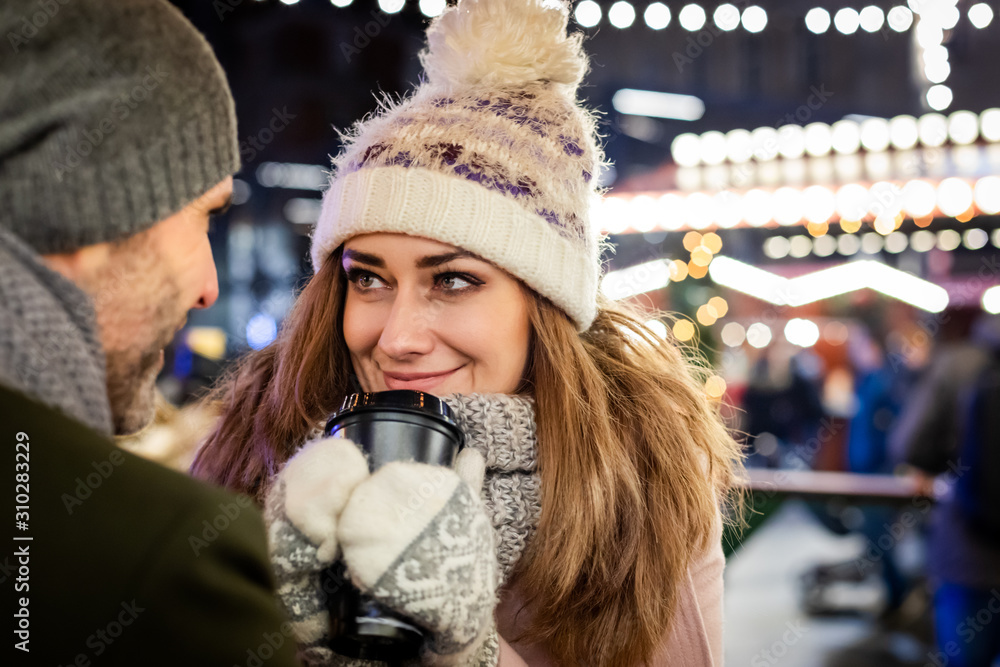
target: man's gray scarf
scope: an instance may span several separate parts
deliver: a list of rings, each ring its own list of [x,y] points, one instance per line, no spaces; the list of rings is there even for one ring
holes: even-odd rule
[[[485,456],[486,472],[483,491],[483,499],[497,536],[498,559],[503,581],[507,581],[537,526],[541,511],[541,493],[540,480],[537,470],[537,447],[533,400],[520,397],[497,394],[450,395],[443,399],[454,411],[460,427],[466,435],[466,445],[479,450]]]
[[[99,339],[95,313],[89,297],[68,279],[48,268],[31,248],[8,230],[0,228],[0,383],[26,394],[109,436],[113,430],[106,385],[105,358]]]

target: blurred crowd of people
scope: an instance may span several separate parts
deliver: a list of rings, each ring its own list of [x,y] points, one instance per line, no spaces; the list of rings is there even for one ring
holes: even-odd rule
[[[928,655],[936,665],[989,665],[1000,656],[1000,516],[1000,316],[957,307],[931,316],[914,328],[855,324],[843,343],[842,366],[832,370],[829,361],[812,349],[774,345],[752,361],[741,400],[749,466],[842,471],[853,473],[909,476],[926,497],[911,499],[906,507],[898,503],[845,505],[841,502],[809,502],[819,521],[838,534],[857,533],[864,538],[867,556],[839,567],[840,576],[860,580],[869,574],[880,576],[885,594],[880,619],[892,619],[914,591],[930,600],[936,649]],[[901,563],[897,548],[904,539],[918,543],[917,568]],[[834,571],[825,563],[809,581],[815,582]],[[851,374],[846,393],[839,374],[846,369]]]

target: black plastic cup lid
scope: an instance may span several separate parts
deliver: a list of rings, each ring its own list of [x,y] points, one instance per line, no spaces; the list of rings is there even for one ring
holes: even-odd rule
[[[438,397],[425,392],[410,390],[391,390],[378,392],[363,392],[351,394],[346,397],[339,411],[331,419],[339,419],[350,414],[355,414],[376,411],[393,411],[417,414],[426,416],[430,414],[441,418],[458,428],[458,424],[450,407]]]

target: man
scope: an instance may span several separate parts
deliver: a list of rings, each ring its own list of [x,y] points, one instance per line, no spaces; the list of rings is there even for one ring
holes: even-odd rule
[[[0,486],[6,519],[0,538],[0,589],[4,603],[4,647],[11,665],[295,665],[293,640],[275,602],[262,522],[249,499],[228,494],[115,448],[108,437],[140,430],[154,415],[154,381],[163,363],[163,349],[184,323],[188,309],[211,307],[219,291],[207,234],[210,215],[228,205],[238,158],[234,104],[223,73],[206,42],[178,11],[162,0],[4,0],[0,13],[4,50],[0,57],[0,433],[5,451]]]

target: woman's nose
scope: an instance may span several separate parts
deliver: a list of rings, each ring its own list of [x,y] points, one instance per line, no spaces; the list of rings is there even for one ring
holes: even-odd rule
[[[387,356],[394,358],[401,358],[411,355],[428,354],[434,347],[434,328],[437,315],[435,305],[412,291],[407,290],[398,292],[379,338],[379,346]]]

